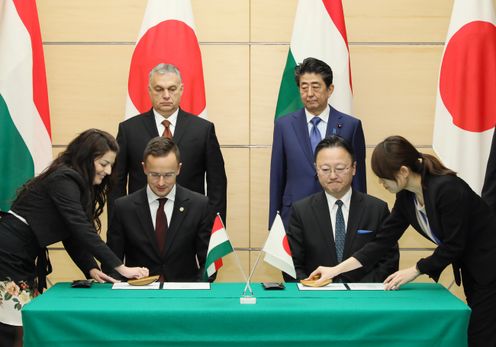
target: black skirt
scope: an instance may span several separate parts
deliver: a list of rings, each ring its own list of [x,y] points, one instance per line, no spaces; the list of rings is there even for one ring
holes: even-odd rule
[[[25,281],[31,285],[33,285],[35,278],[38,276],[36,262],[37,257],[43,252],[39,246],[36,237],[28,225],[24,223],[16,217],[10,214],[2,214],[0,221],[0,281],[4,280],[21,281]]]

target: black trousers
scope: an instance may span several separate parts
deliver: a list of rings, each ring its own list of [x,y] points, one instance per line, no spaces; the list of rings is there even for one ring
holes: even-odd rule
[[[470,318],[468,330],[468,343],[470,347],[496,347],[496,283],[485,284],[483,285],[476,283],[466,271],[463,274],[463,283],[468,305],[473,310]],[[489,268],[488,271],[494,271],[494,269]]]

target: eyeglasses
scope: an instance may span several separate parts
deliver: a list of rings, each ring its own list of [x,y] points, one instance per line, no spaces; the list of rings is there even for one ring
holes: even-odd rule
[[[317,171],[320,175],[329,177],[333,171],[337,176],[340,176],[344,174],[350,170],[351,166],[346,166],[348,167],[337,167],[333,168],[327,167],[321,167],[317,168]]]
[[[170,180],[174,178],[174,177],[178,175],[174,172],[160,173],[154,172],[151,172],[147,173],[147,176],[156,181],[160,180],[160,178],[164,178],[164,180]]]

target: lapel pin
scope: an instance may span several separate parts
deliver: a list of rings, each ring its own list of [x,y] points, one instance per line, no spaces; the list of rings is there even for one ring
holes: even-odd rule
[[[184,210],[184,207],[180,207],[179,210],[181,212],[185,211]]]

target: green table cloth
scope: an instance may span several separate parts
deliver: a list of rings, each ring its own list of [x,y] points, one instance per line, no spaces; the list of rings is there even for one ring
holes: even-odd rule
[[[242,283],[213,283],[210,290],[112,290],[110,284],[95,284],[89,289],[71,288],[69,283],[59,283],[24,307],[22,313],[24,328],[24,346],[50,347],[59,346],[119,346],[199,346],[298,346],[396,346],[406,347],[437,346],[455,347],[467,345],[467,329],[470,312],[468,306],[439,284],[414,283],[406,285],[397,291],[300,291],[295,284],[286,284],[286,289],[279,291],[264,290],[260,284],[252,284],[257,301],[256,305],[241,305],[239,299],[244,287]]]

